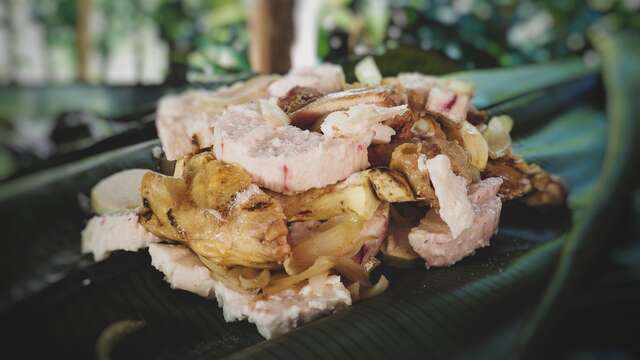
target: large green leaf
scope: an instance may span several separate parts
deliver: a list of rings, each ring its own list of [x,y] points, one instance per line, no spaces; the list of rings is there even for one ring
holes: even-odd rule
[[[87,216],[78,204],[78,193],[86,193],[98,179],[123,168],[157,166],[150,152],[156,141],[109,152],[14,182],[0,188],[0,213],[5,231],[4,251],[0,256],[3,267],[0,298],[0,321],[11,340],[8,346],[35,355],[90,357],[97,352],[117,358],[210,358],[219,356],[274,358],[330,358],[433,357],[448,358],[460,356],[508,354],[532,307],[538,304],[563,249],[602,211],[602,206],[594,206],[604,186],[619,187],[620,176],[599,178],[600,170],[627,165],[628,159],[611,155],[612,142],[607,143],[605,134],[612,136],[630,128],[627,120],[609,110],[609,126],[601,106],[584,95],[577,100],[546,103],[544,119],[537,119],[533,110],[529,116],[535,127],[527,121],[515,124],[529,127],[515,139],[515,148],[526,157],[561,175],[571,187],[569,209],[535,210],[513,203],[505,206],[499,232],[492,246],[448,269],[381,269],[391,280],[391,287],[385,294],[304,326],[272,341],[262,341],[252,325],[245,323],[225,323],[215,303],[184,292],[171,290],[162,280],[162,275],[151,268],[146,253],[118,253],[99,264],[79,255],[79,232]],[[493,70],[459,75],[493,82],[490,88],[477,87],[479,97],[494,111],[512,112],[518,122],[518,111],[541,100],[539,88],[546,91],[558,83],[576,83],[576,75],[588,76],[592,72],[577,61],[570,66],[554,64],[527,69],[529,79],[518,69]],[[617,86],[607,75],[607,89]],[[620,101],[617,108],[626,109],[629,101]],[[627,144],[630,133],[619,144]],[[542,308],[536,314],[544,314],[548,309]],[[543,74],[554,73],[553,79]]]

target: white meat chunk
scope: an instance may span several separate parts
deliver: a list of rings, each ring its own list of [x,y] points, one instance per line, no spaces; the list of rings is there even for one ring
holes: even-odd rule
[[[314,286],[306,285],[298,290],[288,289],[264,299],[256,300],[251,294],[244,294],[230,289],[218,281],[210,277],[209,271],[190,250],[180,245],[152,244],[149,249],[153,266],[164,274],[166,280],[173,288],[186,290],[211,299],[215,298],[222,309],[225,320],[229,322],[234,321],[247,320],[256,325],[259,332],[263,337],[269,339],[285,333],[302,324],[351,305],[351,298],[349,292],[340,280],[339,276],[328,276],[319,283],[315,281]]]
[[[321,125],[321,130],[325,135],[336,138],[343,137],[356,137],[365,135],[370,132],[374,132],[374,142],[390,142],[391,136],[395,135],[395,131],[388,126],[381,124],[384,121],[403,114],[407,109],[406,105],[391,107],[384,107],[372,104],[359,104],[352,107],[345,111],[336,111],[329,114]]]
[[[499,221],[502,204],[497,194],[503,180],[499,178],[489,178],[471,186],[469,197],[473,207],[474,217],[473,224],[456,237],[452,236],[448,227],[437,214],[434,210],[430,210],[417,227],[413,228],[409,234],[409,242],[415,252],[419,254],[424,260],[427,268],[432,266],[436,267],[452,265],[463,258],[473,253],[476,249],[487,246],[491,237],[496,233]]]
[[[96,216],[90,219],[81,235],[82,240],[81,245],[82,253],[92,253],[94,257],[95,261],[100,261],[108,257],[112,251],[120,250],[131,251],[135,252],[152,244],[160,241],[160,239],[146,230],[143,226],[139,224],[137,210],[124,210],[100,216]]]
[[[426,167],[437,198],[440,205],[439,213],[441,218],[448,225],[453,237],[457,237],[473,223],[474,214],[471,202],[467,196],[467,188],[464,178],[453,173],[450,160],[446,155],[440,154],[430,159],[426,160]]]

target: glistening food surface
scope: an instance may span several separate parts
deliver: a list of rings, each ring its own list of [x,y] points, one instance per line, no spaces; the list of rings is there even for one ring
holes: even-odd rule
[[[566,190],[560,181],[537,166],[528,164],[512,151],[509,133],[513,124],[509,117],[490,117],[470,106],[475,84],[412,73],[384,79],[360,78],[358,83],[346,84],[340,67],[324,65],[317,68],[293,71],[281,78],[265,77],[211,93],[191,93],[161,101],[156,125],[167,157],[177,160],[173,174],[132,172],[129,186],[121,189],[139,194],[139,204],[97,206],[112,196],[92,198],[95,209],[111,209],[92,219],[83,235],[83,249],[99,258],[116,249],[132,250],[149,246],[153,264],[173,287],[217,300],[227,321],[247,320],[256,324],[260,334],[269,339],[306,322],[384,292],[390,284],[384,274],[372,282],[369,274],[383,261],[409,265],[421,260],[426,268],[450,266],[489,243],[498,226],[503,201],[517,200],[532,206],[555,206],[565,202]],[[375,69],[362,74],[380,73]],[[371,61],[361,66],[376,66]]]

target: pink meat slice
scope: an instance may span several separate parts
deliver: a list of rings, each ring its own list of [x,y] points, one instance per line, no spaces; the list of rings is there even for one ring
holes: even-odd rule
[[[502,178],[489,178],[469,187],[469,196],[474,212],[474,220],[471,226],[463,231],[458,237],[453,238],[448,227],[434,210],[430,210],[417,227],[413,228],[409,234],[409,241],[412,247],[424,260],[427,268],[432,266],[437,267],[452,265],[482,247],[488,246],[490,238],[496,233],[502,205],[497,193],[502,183]]]
[[[254,182],[260,186],[281,193],[290,194],[330,185],[346,178],[352,174],[369,166],[367,148],[373,139],[373,132],[352,138],[330,138],[321,134],[291,126],[276,126],[265,123],[255,105],[250,104],[231,107],[217,119],[214,129],[213,149],[216,157],[221,160],[239,164],[252,176]]]

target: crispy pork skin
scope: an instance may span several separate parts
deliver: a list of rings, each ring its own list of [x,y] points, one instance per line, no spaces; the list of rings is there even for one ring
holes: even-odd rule
[[[472,253],[477,249],[489,245],[489,240],[497,230],[502,204],[497,193],[503,181],[499,178],[489,178],[470,186],[468,196],[473,208],[474,216],[472,224],[456,237],[452,236],[448,226],[434,210],[430,210],[417,227],[413,228],[409,234],[409,241],[414,251],[424,259],[426,267],[432,267],[450,266]]]
[[[366,133],[359,137],[341,138],[332,138],[292,126],[275,126],[265,123],[254,105],[245,105],[230,108],[219,118],[214,131],[214,152],[217,159],[241,165],[252,177],[254,182],[260,186],[281,193],[290,194],[304,191],[313,188],[320,188],[337,182],[346,178],[350,175],[369,166],[367,153],[367,149],[374,137],[374,132]]]

